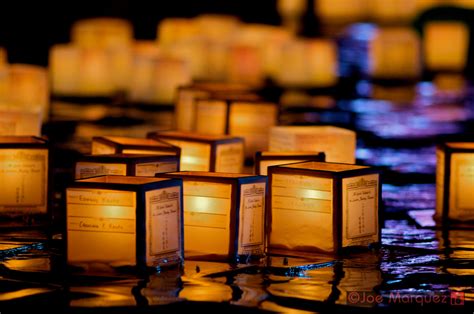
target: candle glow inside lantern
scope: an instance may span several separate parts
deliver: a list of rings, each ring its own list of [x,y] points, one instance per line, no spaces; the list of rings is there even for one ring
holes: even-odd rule
[[[16,225],[19,220],[21,225],[36,225],[46,223],[48,211],[48,186],[49,152],[47,144],[45,140],[39,137],[23,136],[0,136],[0,182],[3,182],[0,197],[0,215],[2,218],[2,224],[11,222]]]
[[[239,260],[239,257],[262,256],[264,252],[264,219],[266,188],[266,177],[240,174],[203,172],[197,171],[193,172],[179,172],[156,175],[160,177],[183,178],[184,212],[185,258]]]
[[[67,199],[67,258],[68,264],[84,268],[92,267],[96,264],[101,264],[113,267],[125,266],[152,267],[179,263],[183,260],[182,231],[182,181],[177,179],[166,179],[118,176],[102,176],[75,181],[66,191]]]
[[[421,71],[420,60],[420,41],[417,35],[412,29],[403,27],[389,27],[376,30],[373,38],[369,44],[369,75],[374,78],[389,79],[413,79],[419,77]]]
[[[347,247],[358,246],[366,246],[380,241],[379,216],[378,218],[381,185],[378,171],[370,167],[353,165],[310,161],[301,163],[268,167],[269,184],[271,188],[268,214],[269,232],[268,249],[269,253],[303,255],[317,252],[336,253]]]
[[[245,94],[250,91],[248,85],[225,83],[194,83],[190,85],[180,86],[178,89],[178,93],[177,102],[175,107],[176,123],[176,129],[180,131],[191,131],[195,130],[195,101],[198,99],[210,98],[213,93],[240,94]]]
[[[268,136],[270,128],[277,125],[278,113],[278,104],[256,99],[254,95],[238,95],[234,97],[224,96],[221,97],[215,96],[205,99],[197,99],[195,103],[195,121],[196,131],[203,134],[208,134],[221,135],[226,134],[245,138],[245,155],[248,157],[253,157],[256,151],[268,149]]]
[[[469,36],[469,29],[467,25],[461,22],[453,21],[439,21],[435,22],[430,22],[425,25],[424,32],[423,49],[424,47],[424,58],[426,66],[429,70],[436,71],[462,71],[466,65],[468,56]]]
[[[103,137],[94,137],[92,140],[92,155],[117,154],[137,154],[160,155],[166,155],[173,154],[179,156],[181,152],[180,148],[156,139],[149,139],[114,136],[105,136]]]
[[[313,151],[324,152],[326,156],[326,161],[344,163],[355,163],[356,137],[356,132],[338,127],[328,126],[278,126],[271,129],[270,134],[269,150],[273,152],[284,151]]]
[[[149,138],[160,140],[181,148],[181,157],[180,168],[184,171],[209,171],[218,172],[241,173],[244,159],[244,140],[238,137],[209,135],[198,134],[188,132],[168,131],[162,132],[155,132],[148,134]]]
[[[306,152],[257,152],[255,159],[255,174],[260,175],[267,175],[268,167],[278,165],[294,163],[313,160],[314,161],[318,161],[325,162],[325,154],[321,152],[320,153],[308,151]]]
[[[76,179],[81,179],[105,175],[137,176],[140,177],[154,177],[156,173],[174,172],[179,170],[179,156],[175,155],[147,155],[125,154],[113,154],[109,155],[89,155],[81,157],[76,163],[75,174]]]
[[[474,221],[474,197],[472,191],[474,191],[474,142],[447,142],[437,147],[436,195],[437,197],[435,218],[440,221],[454,221],[459,222]]]
[[[6,106],[0,103],[0,136],[41,136],[42,117],[42,113],[40,109],[36,109],[30,110],[26,108],[21,108],[10,106]]]

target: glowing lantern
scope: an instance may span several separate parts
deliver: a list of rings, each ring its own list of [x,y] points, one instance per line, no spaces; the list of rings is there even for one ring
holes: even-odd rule
[[[267,170],[270,166],[286,164],[301,162],[306,161],[325,161],[325,153],[307,152],[257,152],[255,160],[255,174],[260,175],[267,175]]]
[[[374,169],[363,166],[309,161],[301,163],[269,167],[268,172],[271,188],[268,215],[270,224],[269,229],[268,252],[277,253],[303,255],[318,252],[336,253],[347,247],[358,246],[366,246],[380,241],[379,216],[378,218],[381,185],[378,172]]]
[[[282,16],[283,24],[284,26],[293,32],[298,32],[301,26],[300,20],[307,8],[307,0],[277,0],[277,10],[280,16]]]
[[[343,1],[321,0],[315,0],[315,13],[320,19],[324,24],[347,24],[364,20],[368,16],[369,12],[369,2],[366,0],[349,0]]]
[[[203,36],[211,41],[218,42],[228,42],[230,41],[240,25],[240,22],[237,17],[228,15],[207,14],[203,14],[195,18],[194,21],[198,30],[199,34]]]
[[[147,155],[125,154],[113,154],[109,155],[90,155],[81,157],[76,163],[75,174],[76,179],[81,179],[105,175],[137,176],[142,177],[154,177],[156,173],[161,173],[179,171],[179,157],[175,155]]]
[[[253,86],[259,86],[263,84],[265,77],[262,56],[260,50],[256,47],[252,45],[235,44],[230,46],[228,56],[227,77],[227,81],[247,84]]]
[[[159,23],[157,27],[157,35],[159,44],[165,46],[176,43],[176,42],[185,41],[192,38],[198,34],[196,24],[193,20],[185,18],[166,18]]]
[[[427,68],[432,71],[462,71],[466,65],[468,56],[469,36],[469,30],[467,25],[461,22],[453,21],[438,21],[427,23],[424,28],[424,40],[423,38],[424,57],[425,63]]]
[[[196,99],[200,99],[209,98],[213,93],[240,94],[240,93],[244,94],[249,91],[249,87],[241,84],[219,83],[194,83],[193,85],[179,86],[177,101],[175,108],[176,124],[176,129],[180,131],[191,131],[195,130],[195,103]]]
[[[280,55],[280,64],[286,65],[279,67],[275,75],[275,79],[278,84],[285,87],[330,87],[335,85],[338,79],[337,74],[338,70],[337,51],[336,45],[333,41],[324,39],[295,39],[287,42],[283,45]]]
[[[36,111],[16,107],[5,106],[2,104],[0,104],[0,136],[41,136],[42,114],[38,108]]]
[[[266,177],[240,174],[201,172],[179,172],[156,175],[160,177],[183,178],[185,253],[185,258],[238,260],[241,258],[245,261],[249,257],[263,255],[265,237],[264,232],[264,222],[266,181]]]
[[[71,30],[71,36],[72,42],[78,46],[92,48],[100,47],[104,48],[124,46],[130,45],[133,38],[133,27],[127,20],[115,18],[104,18],[95,18],[80,20],[74,23]]]
[[[94,137],[92,140],[92,155],[117,154],[138,154],[161,155],[165,155],[174,154],[179,156],[181,151],[179,147],[174,146],[159,140],[127,137],[111,136],[107,136],[103,137]]]
[[[0,138],[0,182],[3,182],[0,197],[0,216],[2,216],[2,224],[38,225],[47,223],[48,203],[48,169],[49,159],[47,143],[44,139],[36,137],[20,136],[4,136]]]
[[[234,97],[224,96],[220,97],[216,96],[205,99],[197,99],[195,103],[195,130],[200,133],[207,134],[219,135],[226,134],[245,138],[246,150],[246,156],[253,157],[257,150],[268,150],[268,135],[271,127],[277,125],[278,111],[278,105],[267,101],[257,100],[254,95],[238,95]]]
[[[416,0],[369,0],[368,7],[369,8],[371,17],[375,20],[380,23],[406,23],[411,21],[415,16],[417,12],[417,5]]]
[[[5,67],[5,72],[0,75],[0,102],[7,104],[13,107],[23,108],[27,111],[41,111],[43,120],[47,120],[49,116],[49,85],[47,72],[45,68],[37,66],[24,64],[13,64]]]
[[[181,148],[181,159],[180,166],[181,170],[226,172],[235,173],[240,173],[243,165],[244,143],[243,139],[237,137],[205,135],[193,133],[173,131],[166,131],[164,132],[156,132],[148,134],[149,138],[160,140]]]
[[[274,152],[283,151],[311,151],[324,152],[326,156],[326,161],[332,162],[351,163],[355,163],[356,135],[354,131],[331,126],[279,126],[271,128],[270,135],[269,150]]]
[[[437,202],[435,219],[449,221],[447,220],[462,222],[474,220],[474,196],[472,192],[474,188],[474,142],[448,142],[437,147],[436,195]]]
[[[375,32],[375,36],[369,44],[369,75],[374,78],[391,79],[413,79],[418,77],[421,71],[420,48],[420,42],[416,33],[410,28],[395,27],[391,28],[385,28],[379,29]]]
[[[180,263],[183,258],[182,233],[182,181],[177,179],[171,180],[152,178],[117,176],[103,176],[75,181],[67,190],[67,258],[68,264],[84,268],[92,267],[96,264],[117,267],[127,266],[150,267]]]

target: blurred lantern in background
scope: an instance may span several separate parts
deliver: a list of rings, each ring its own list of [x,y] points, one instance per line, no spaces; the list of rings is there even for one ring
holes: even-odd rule
[[[302,27],[302,18],[304,14],[307,9],[307,0],[277,0],[277,10],[279,14],[282,18],[282,22],[283,26],[293,33],[296,33],[300,31]]]
[[[94,137],[92,140],[92,146],[91,150],[93,155],[116,154],[137,154],[160,155],[164,155],[173,154],[179,156],[181,151],[179,147],[171,145],[162,141],[155,139],[149,139],[114,136],[105,136],[103,137]]]

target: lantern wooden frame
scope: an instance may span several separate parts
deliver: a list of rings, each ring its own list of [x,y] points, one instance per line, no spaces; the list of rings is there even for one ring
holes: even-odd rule
[[[94,144],[109,146],[110,150],[108,154],[114,154],[137,153],[134,151],[139,151],[141,155],[145,153],[155,155],[162,154],[166,155],[169,154],[174,154],[179,157],[181,153],[181,149],[177,147],[155,138],[151,139],[131,138],[125,137],[105,136],[103,137],[93,137],[92,141],[93,153],[94,155]],[[136,144],[132,142],[136,140]],[[130,141],[133,143],[126,143]]]

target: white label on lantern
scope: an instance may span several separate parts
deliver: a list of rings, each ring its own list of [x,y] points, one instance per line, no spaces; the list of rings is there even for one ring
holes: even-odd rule
[[[178,171],[178,166],[176,162],[153,162],[151,163],[147,163],[137,164],[135,167],[135,176],[143,176],[154,177],[156,173],[160,173],[173,172]]]
[[[121,191],[101,189],[77,188],[68,188],[66,197],[67,207],[67,249],[68,262],[72,263],[81,262],[105,262],[115,265],[134,265],[136,261],[136,193],[129,191]]]
[[[271,199],[272,221],[269,247],[290,250],[301,250],[324,251],[330,252],[334,250],[333,229],[333,180],[330,178],[322,178],[310,176],[294,174],[273,174],[272,177]]]
[[[76,165],[76,179],[80,179],[87,178],[104,175],[126,175],[126,164],[116,164],[104,163],[82,162],[78,162]]]
[[[242,142],[236,142],[238,143],[221,144],[217,145],[216,152],[216,165],[215,172],[241,173],[242,168],[243,164],[243,157],[244,151]]]
[[[92,155],[115,154],[113,153],[116,153],[116,149],[112,146],[93,140],[92,143]]]
[[[342,190],[343,192],[342,207],[343,234],[342,247],[359,245],[364,246],[378,241],[378,208],[379,174],[367,175],[342,179]]]
[[[266,183],[255,183],[253,184],[246,184],[241,186],[241,195],[239,234],[239,242],[238,253],[239,255],[252,254],[263,254],[264,224],[265,192]]]
[[[0,211],[10,213],[26,212],[31,213],[46,213],[47,209],[48,165],[48,151],[45,149],[0,149],[0,181],[2,185],[0,196]]]
[[[450,219],[461,220],[474,220],[474,154],[462,153],[453,153],[451,156],[451,166],[450,189],[449,216]]]
[[[166,188],[145,192],[147,217],[147,262],[152,263],[154,258],[161,257],[180,250],[181,237],[180,208],[180,186]]]
[[[436,177],[436,214],[437,218],[441,218],[443,216],[444,200],[444,195],[445,173],[445,154],[443,150],[437,148],[436,153],[437,158]]]

